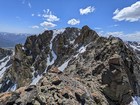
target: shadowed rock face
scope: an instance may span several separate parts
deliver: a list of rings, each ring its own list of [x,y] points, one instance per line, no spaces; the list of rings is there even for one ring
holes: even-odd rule
[[[2,82],[2,78],[4,77],[4,74],[11,65],[12,63],[12,58],[11,60],[13,53],[12,49],[10,50],[11,49],[7,50],[9,49],[4,49],[0,48],[0,82]],[[3,84],[0,84],[0,88],[1,86]],[[3,90],[4,90],[4,89],[3,88]]]
[[[12,55],[12,50],[4,49],[0,48],[0,60],[1,60],[8,55],[10,55],[8,56]]]
[[[121,39],[110,36],[109,38],[99,37],[95,31],[91,30],[88,26],[84,26],[82,29],[72,28],[68,28],[59,30],[47,31],[37,36],[32,36],[28,37],[24,45],[16,45],[14,58],[12,65],[5,74],[2,79],[2,83],[1,92],[2,92],[4,88],[11,89],[16,83],[17,90],[13,92],[9,92],[0,94],[0,104],[5,105],[13,104],[24,105],[44,105],[48,104],[61,105],[100,105],[124,105],[129,104],[132,100],[131,96],[140,94],[140,62],[134,52],[127,47]],[[34,83],[36,78],[38,80],[36,85],[29,85]],[[10,84],[6,83],[8,79],[12,83]]]

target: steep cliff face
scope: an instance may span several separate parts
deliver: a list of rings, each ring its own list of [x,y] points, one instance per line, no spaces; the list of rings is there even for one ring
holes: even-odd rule
[[[13,51],[9,49],[8,51],[8,49],[4,49],[0,48],[0,82],[1,82],[4,75],[4,74],[11,65],[12,63],[12,59],[11,59],[13,55]],[[0,84],[0,88],[2,85],[3,84]]]
[[[13,89],[13,88],[18,89],[14,92],[4,93],[0,95],[1,104],[19,104],[29,105],[27,104],[36,105],[44,105],[48,104],[61,105],[59,104],[70,105],[89,105],[93,104],[98,105],[124,105],[129,104],[132,100],[132,96],[140,96],[140,61],[137,57],[134,52],[127,47],[121,39],[110,36],[109,38],[99,37],[97,33],[89,28],[88,26],[85,26],[81,29],[73,28],[69,28],[58,30],[53,30],[47,31],[37,36],[32,36],[28,37],[24,45],[16,45],[15,50],[15,54],[13,58],[13,62],[11,67],[7,71],[4,75],[1,82],[1,92]]]

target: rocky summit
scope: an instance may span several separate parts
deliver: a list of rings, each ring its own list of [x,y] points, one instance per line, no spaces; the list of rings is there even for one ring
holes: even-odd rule
[[[95,31],[86,26],[81,29],[68,27],[68,28],[57,30],[48,30],[41,34],[28,37],[24,45],[19,44],[15,46],[15,52],[13,56],[11,62],[11,66],[7,67],[1,79],[0,84],[0,105],[140,105],[140,60],[134,51],[127,46],[121,39],[111,36],[107,38],[99,36]]]

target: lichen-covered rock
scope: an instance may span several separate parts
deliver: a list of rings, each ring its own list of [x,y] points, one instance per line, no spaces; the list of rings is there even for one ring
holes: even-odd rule
[[[20,88],[16,91],[12,93],[5,93],[5,95],[1,94],[0,95],[1,104],[5,105],[12,104],[23,104],[25,105],[30,104],[34,105],[38,104],[40,105],[44,105],[48,104],[49,105],[53,103],[55,105],[65,104],[66,105],[80,105],[78,104],[87,105],[91,104],[100,105],[108,104],[104,96],[104,100],[101,96],[100,98],[101,93],[96,92],[96,95],[91,94],[87,87],[83,85],[82,84],[80,81],[78,81],[75,79],[68,76],[65,76],[63,73],[58,75],[57,73],[52,73],[48,72],[40,82],[37,86],[31,86],[23,88]],[[58,80],[60,81],[62,82],[58,82]],[[57,84],[56,82],[57,80]]]

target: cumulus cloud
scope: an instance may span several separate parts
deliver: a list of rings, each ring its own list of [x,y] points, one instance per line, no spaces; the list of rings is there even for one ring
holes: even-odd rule
[[[31,3],[29,1],[28,4],[29,8],[32,8]]]
[[[85,13],[85,15],[94,11],[96,9],[94,7],[90,6],[89,6],[85,8],[82,8],[79,10],[81,15],[84,15]]]
[[[113,14],[116,16],[113,16],[113,19],[119,21],[124,21],[122,20],[132,22],[139,21],[140,19],[140,1],[137,1],[137,2],[128,7],[126,7],[120,10],[118,9],[115,10]]]
[[[57,17],[58,16],[53,15],[51,11],[48,9],[46,10],[48,11],[44,10],[43,9],[44,13],[43,16],[46,20],[50,22],[59,21],[61,19]]]
[[[36,25],[35,25],[31,27],[34,29],[38,29],[40,27]]]
[[[40,26],[44,27],[42,28],[45,29],[52,28],[58,25],[53,23],[60,20],[60,18],[56,17],[58,16],[53,15],[51,11],[50,10],[50,9],[45,10],[44,8],[42,11],[44,13],[39,13],[35,15],[36,14],[32,14],[32,16],[36,16],[41,18],[42,20],[43,18],[43,22],[40,23]],[[37,28],[36,25],[35,27],[31,27],[33,28]]]
[[[43,27],[50,27],[51,28],[57,26],[57,25],[51,22],[49,22],[45,21],[39,24]]]
[[[80,23],[80,20],[76,19],[72,18],[74,19],[70,19],[67,23],[70,25],[76,25]]]

